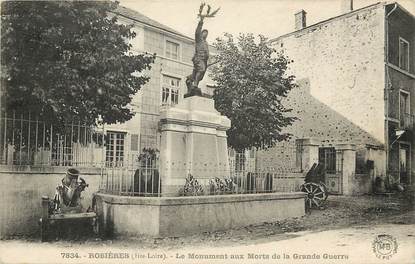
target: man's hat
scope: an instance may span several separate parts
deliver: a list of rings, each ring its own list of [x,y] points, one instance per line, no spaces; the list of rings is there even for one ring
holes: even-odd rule
[[[78,178],[79,174],[79,171],[77,169],[71,168],[67,170],[67,177],[70,178]]]

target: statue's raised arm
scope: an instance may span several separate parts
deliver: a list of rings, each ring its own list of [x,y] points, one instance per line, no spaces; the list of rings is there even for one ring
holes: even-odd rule
[[[186,83],[188,87],[188,94],[184,96],[201,95],[201,91],[198,87],[199,82],[203,79],[207,68],[207,63],[209,56],[209,50],[207,40],[208,31],[205,29],[203,27],[204,18],[209,17],[214,17],[219,10],[219,8],[211,13],[211,6],[207,4],[207,9],[206,14],[203,14],[203,11],[206,4],[202,3],[200,7],[198,15],[199,21],[195,31],[195,53],[192,59],[193,63],[193,70],[192,75],[188,76]]]
[[[202,35],[203,21],[203,17],[200,17],[200,19],[196,28],[195,33],[195,40],[196,42],[201,40],[202,39]]]

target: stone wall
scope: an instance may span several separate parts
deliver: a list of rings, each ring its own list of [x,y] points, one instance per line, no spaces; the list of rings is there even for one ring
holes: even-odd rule
[[[287,107],[293,109],[292,114],[300,119],[286,130],[299,138],[308,138],[319,139],[323,144],[352,143],[357,145],[364,144],[380,145],[384,143],[384,19],[383,5],[376,5],[343,16],[332,19],[279,38],[273,41],[273,46],[278,50],[282,51],[293,61],[290,65],[290,73],[296,76],[299,86],[291,92],[285,103]]]
[[[369,174],[355,174],[353,178],[352,179],[352,187],[351,194],[354,195],[368,194],[372,192],[373,181],[372,180]]]
[[[375,171],[377,176],[384,177],[386,160],[384,151],[385,139],[385,113],[384,90],[385,86],[384,45],[385,41],[384,26],[384,9],[382,4],[377,4],[334,18],[272,40],[273,47],[285,54],[291,62],[289,66],[289,74],[295,75],[299,87],[292,90],[283,102],[287,107],[292,109],[291,114],[299,119],[291,126],[286,128],[283,132],[291,133],[294,139],[308,138],[316,141],[320,147],[334,147],[340,144],[353,144],[359,149],[368,150],[367,146],[373,146],[379,153],[370,158],[375,159]],[[347,170],[347,180],[343,181],[343,190],[345,194],[367,192],[366,185],[359,186],[360,178],[354,182],[354,169],[346,166],[355,166],[356,162],[343,165],[343,176]],[[274,156],[279,152],[278,148],[269,150]],[[366,161],[369,157],[368,153],[363,155]],[[372,183],[370,176],[365,182]]]
[[[163,197],[159,198],[145,197],[124,197],[101,194],[97,194],[97,198],[101,223],[108,235],[127,235],[131,236],[144,235],[155,237],[173,237],[205,232],[216,231],[281,220],[292,217],[302,217],[305,213],[304,192],[294,193],[276,193],[236,195],[197,196],[189,197]]]
[[[67,168],[63,167],[44,167],[22,166],[2,166],[0,168],[0,198],[1,202],[0,213],[0,238],[5,238],[17,235],[31,235],[39,232],[38,220],[41,216],[41,196],[46,195],[52,198],[55,192],[55,189],[65,175]],[[82,194],[82,205],[86,208],[91,205],[92,199],[92,194],[99,189],[100,172],[99,169],[88,169],[80,168],[81,176],[89,185]]]
[[[269,151],[263,150],[259,150],[256,154],[256,166],[257,170],[270,172],[274,171],[285,172],[294,172],[302,171],[301,164],[301,146],[297,146],[295,141],[293,140],[291,141],[285,141],[277,143],[278,144]]]

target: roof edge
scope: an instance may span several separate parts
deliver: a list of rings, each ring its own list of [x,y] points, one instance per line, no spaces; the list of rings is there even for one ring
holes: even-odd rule
[[[171,30],[147,23],[121,13],[122,12],[118,12],[115,10],[110,11],[110,12],[116,15],[129,19],[142,24],[151,28],[154,28],[161,31],[166,32],[175,36],[177,36],[185,39],[191,42],[194,42],[194,39],[179,32],[175,32]],[[152,18],[147,17],[150,19]],[[131,9],[131,10],[135,11],[132,9]],[[124,8],[126,8],[125,6]],[[130,9],[129,7],[128,9]],[[143,16],[145,16],[144,14]]]
[[[376,6],[383,6],[391,3],[382,2],[378,2],[371,5],[360,8],[347,13],[342,14],[337,16],[326,19],[301,29],[287,33],[269,40],[270,43],[275,42],[281,39],[295,34],[303,31],[308,30],[314,27],[316,27],[320,25],[325,24],[333,20],[335,20],[341,18],[345,16],[350,15],[357,13],[366,9],[373,8]]]
[[[395,4],[405,13],[414,19],[415,19],[415,14],[413,14],[410,12],[404,7],[400,4],[398,2],[394,1],[395,2],[387,2],[386,1],[385,6],[388,5],[395,5]]]

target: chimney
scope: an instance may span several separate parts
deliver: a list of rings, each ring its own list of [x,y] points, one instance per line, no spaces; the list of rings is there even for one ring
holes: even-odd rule
[[[305,28],[306,26],[306,12],[303,10],[298,11],[300,12],[295,13],[295,30],[299,30]]]
[[[353,0],[341,0],[341,13],[343,14],[348,13],[352,11],[353,11]]]

